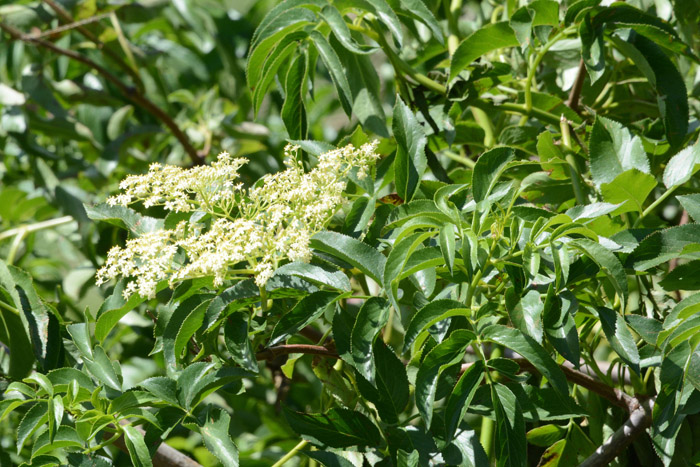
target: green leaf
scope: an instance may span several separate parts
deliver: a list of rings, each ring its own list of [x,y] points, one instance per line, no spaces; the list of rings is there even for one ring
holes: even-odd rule
[[[556,280],[555,282],[557,291],[559,291],[567,284],[570,268],[570,258],[567,247],[564,243],[556,242],[551,238],[550,248],[555,268]]]
[[[681,404],[687,396],[686,385],[686,376],[691,363],[692,351],[689,341],[683,341],[664,358],[661,364],[659,376],[660,388],[652,412],[652,440],[657,453],[665,465],[669,465],[674,454],[677,435],[685,415],[680,412]]]
[[[525,46],[529,45],[531,41],[532,25],[534,13],[528,6],[523,6],[515,11],[510,18],[509,24],[521,46]]]
[[[307,88],[306,83],[308,55],[303,54],[298,56],[290,66],[285,79],[285,100],[280,113],[290,138],[297,140],[301,140],[306,137],[308,125],[304,101]]]
[[[346,49],[354,54],[368,54],[373,52],[378,48],[357,43],[353,37],[341,13],[332,5],[328,4],[323,7],[320,13],[322,17],[330,27],[335,37]]]
[[[513,289],[508,289],[506,301],[507,304],[511,303],[515,306],[508,307],[508,312],[512,323],[521,331],[534,339],[541,344],[543,335],[542,314],[544,307],[539,293],[535,290],[530,290],[522,297],[513,296],[508,298],[508,295],[515,295]]]
[[[297,42],[303,39],[307,36],[306,32],[300,31],[296,31],[286,35],[275,47],[270,56],[265,62],[263,66],[260,80],[251,83],[250,87],[253,92],[253,109],[256,116],[261,106],[269,88],[277,76],[278,71],[282,68],[283,71],[282,65],[287,62],[288,57],[294,53],[299,47]],[[290,29],[295,30],[303,26],[303,22],[292,26]],[[249,69],[249,80],[251,74]]]
[[[301,452],[310,458],[315,460],[325,467],[354,467],[354,464],[349,460],[339,454],[329,451],[303,451]]]
[[[363,129],[383,137],[388,137],[389,133],[386,124],[386,118],[382,104],[381,93],[381,84],[373,63],[369,57],[350,53],[339,47],[337,53],[347,73],[352,99],[352,107],[354,116],[359,120]],[[364,183],[372,186],[371,178],[367,178]]]
[[[663,324],[659,320],[638,315],[628,315],[630,314],[624,316],[628,325],[646,342],[655,346],[659,335],[663,328]]]
[[[697,143],[692,146],[687,147],[671,158],[664,171],[663,178],[664,185],[669,189],[673,187],[682,185],[686,183],[700,167],[700,143]]]
[[[518,46],[519,43],[511,26],[506,22],[490,23],[477,30],[461,42],[455,51],[451,61],[449,82],[454,80],[460,72],[466,68],[475,60],[481,56],[491,51],[501,48]]]
[[[425,4],[422,0],[400,0],[400,7],[414,19],[423,23],[428,27],[436,40],[443,45],[444,42],[444,37],[440,26],[432,12]]]
[[[130,231],[137,236],[163,229],[163,220],[141,215],[135,211],[127,207],[121,206],[112,206],[105,203],[92,206],[85,204],[84,206],[88,217],[95,221],[102,221]]]
[[[700,194],[689,194],[691,195],[677,196],[676,197],[685,210],[687,211],[689,215],[696,223],[700,223]]]
[[[231,355],[233,361],[250,371],[257,373],[259,370],[251,340],[249,336],[248,313],[244,312],[237,312],[227,316],[224,327],[224,342],[227,349]]]
[[[466,467],[476,467],[488,465],[489,461],[483,447],[479,441],[477,434],[474,430],[465,429],[458,433],[443,453],[445,461],[450,465],[458,465]],[[456,448],[457,452],[452,449],[452,447]],[[454,452],[454,459],[452,456]]]
[[[501,384],[491,386],[492,397],[496,416],[496,440],[495,438],[497,466],[516,466],[523,467],[527,465],[527,456],[526,452],[527,446],[525,428],[522,409],[516,397],[509,388]]]
[[[603,26],[595,23],[592,19],[590,12],[585,15],[579,26],[579,35],[581,39],[581,55],[592,84],[596,83],[605,73],[605,49],[603,37]],[[569,16],[567,11],[567,18]]]
[[[415,384],[415,394],[416,404],[420,414],[428,427],[431,423],[433,414],[433,406],[435,399],[439,377],[445,369],[462,361],[467,347],[476,338],[473,332],[465,330],[455,330],[450,337],[433,348],[427,355],[419,367]]]
[[[421,334],[427,328],[438,322],[451,316],[468,316],[470,311],[462,302],[446,299],[438,299],[429,303],[416,312],[405,331],[404,338],[403,352],[406,353]]]
[[[284,412],[289,424],[294,431],[315,444],[335,448],[344,448],[352,446],[364,447],[377,445],[381,439],[378,429],[366,416],[358,412],[342,408],[334,408],[323,414],[310,414],[295,412],[286,408]]]
[[[317,250],[334,256],[350,264],[369,276],[377,282],[382,283],[386,258],[378,251],[365,243],[353,238],[337,233],[329,231],[324,231],[316,234],[311,239],[310,246]]]
[[[499,147],[490,150],[482,154],[477,161],[474,168],[472,180],[472,189],[474,200],[477,202],[483,201],[491,192],[499,178],[508,165],[515,157],[514,150],[508,147]]]
[[[197,294],[193,294],[188,297],[183,296],[180,300],[171,301],[171,305],[170,309],[171,313],[167,321],[162,321],[166,328],[162,331],[163,355],[165,361],[166,367],[172,370],[176,368],[184,350],[190,339],[202,324],[206,311],[211,301],[211,295]]]
[[[28,335],[19,316],[5,309],[0,309],[0,342],[6,345],[9,350],[9,366],[8,375],[13,379],[20,379],[27,375],[33,367],[35,360],[33,348]]]
[[[352,95],[345,71],[337,54],[322,34],[314,30],[308,35],[316,47],[323,62],[326,68],[329,72],[337,91],[340,102],[343,109],[348,116],[352,116]]]
[[[544,330],[548,340],[557,351],[565,358],[575,365],[579,365],[580,359],[579,338],[574,317],[576,310],[576,300],[572,293],[568,291],[562,293],[556,294],[553,287],[550,285],[544,304],[543,317]]]
[[[551,424],[547,424],[535,428],[526,433],[526,438],[528,443],[535,446],[546,447],[550,446],[562,438],[562,437],[567,432],[566,428],[559,425]]]
[[[624,127],[619,123],[597,115],[592,129],[589,144],[591,171],[594,183],[598,186],[604,183],[612,183],[616,177],[629,170],[635,169],[648,174],[650,170],[649,163],[640,138],[631,134],[628,129]]]
[[[102,347],[98,345],[93,350],[94,356],[93,360],[83,356],[84,363],[90,373],[99,381],[109,387],[118,391],[121,391],[122,387],[121,380],[114,367],[112,362],[106,354]]]
[[[391,309],[388,302],[384,299],[380,297],[372,297],[366,301],[360,309],[351,332],[350,347],[350,351],[355,368],[359,371],[362,376],[372,384],[375,385],[375,367],[374,356],[372,350],[375,339],[388,320]]]
[[[373,349],[376,372],[376,386],[379,392],[380,398],[378,407],[382,407],[391,406],[391,411],[396,417],[398,421],[398,415],[402,413],[409,401],[410,395],[409,384],[405,366],[395,354],[392,349],[385,344],[381,339],[376,339]],[[385,419],[385,414],[380,410],[380,415]]]
[[[181,372],[177,380],[177,392],[180,405],[186,409],[190,410],[202,401],[201,400],[209,394],[232,382],[238,382],[241,378],[252,375],[248,372],[239,368],[223,367],[215,371],[209,371],[216,365],[213,363],[197,362],[190,365]]]
[[[657,101],[660,113],[663,119],[667,139],[672,149],[680,147],[685,139],[688,128],[689,109],[687,92],[683,76],[661,48],[649,39],[637,33],[633,30],[616,31],[612,37],[617,49],[629,57],[645,75],[647,79],[657,92]]]
[[[484,366],[482,361],[478,360],[473,363],[463,372],[454,388],[448,397],[445,408],[445,428],[446,438],[449,442],[453,437],[468,408],[471,401],[484,375]]]
[[[134,107],[131,105],[125,105],[115,111],[109,119],[106,131],[107,137],[111,140],[115,140],[124,133],[128,121],[134,113]]]
[[[408,106],[398,96],[394,107],[392,127],[397,144],[397,151],[394,163],[396,190],[399,196],[406,202],[410,202],[417,190],[422,176],[427,166],[427,160],[425,154],[426,137],[423,129]]]
[[[45,432],[38,437],[33,445],[32,458],[35,459],[39,456],[51,452],[63,449],[72,448],[85,448],[84,440],[80,437],[75,429],[69,426],[64,425],[59,428],[55,434],[53,440],[50,440],[49,433]]]
[[[616,177],[612,182],[601,184],[600,189],[601,193],[606,201],[613,204],[623,204],[613,213],[618,214],[624,212],[632,211],[643,212],[643,203],[656,186],[657,184],[655,177],[647,173],[632,169],[624,172]]]
[[[174,406],[179,406],[179,402],[177,398],[177,382],[170,378],[162,376],[157,376],[146,379],[138,385],[162,400]]]
[[[620,298],[622,309],[624,309],[628,298],[628,289],[627,278],[623,267],[616,255],[600,244],[587,239],[578,239],[570,244],[581,251],[587,256],[593,260],[609,277],[614,287]]]
[[[248,85],[251,90],[257,91],[265,74],[264,65],[275,60],[277,53],[288,45],[284,43],[284,38],[286,38],[306,25],[317,21],[316,15],[307,8],[294,8],[286,2],[284,12],[271,11],[260,24],[252,40],[246,68],[246,72]]]
[[[17,453],[19,454],[29,436],[40,426],[48,421],[48,405],[46,401],[39,401],[27,411],[17,427]]]
[[[49,351],[55,344],[49,329],[50,321],[49,311],[35,290],[32,278],[27,272],[10,265],[0,260],[0,287],[4,288],[7,293],[14,303],[14,307],[20,312],[19,317],[22,322],[25,334],[30,340],[33,350],[33,354],[43,368],[48,369],[52,368],[51,362],[57,355],[51,355]]]
[[[239,459],[238,450],[229,433],[229,426],[231,422],[230,416],[224,409],[210,407],[206,414],[205,420],[199,424],[200,428],[200,433],[208,450],[217,457],[224,467],[237,467],[239,464]]]
[[[385,0],[373,0],[369,1],[362,1],[363,6],[368,10],[373,12],[376,17],[383,23],[384,23],[400,46],[402,46],[404,41],[401,23],[393,10]]]
[[[547,25],[550,26],[558,26],[559,22],[559,3],[553,0],[535,0],[526,6],[535,13],[532,25],[537,26]]]
[[[92,345],[90,337],[90,332],[87,323],[76,323],[66,326],[66,329],[71,336],[74,343],[82,355],[88,358],[93,358]]]
[[[690,259],[700,259],[700,224],[687,224],[681,226],[673,227],[652,233],[643,240],[627,259],[627,264],[631,264],[636,271],[643,271],[662,264],[675,258]]]
[[[395,242],[387,258],[384,270],[383,285],[395,309],[399,311],[398,300],[398,283],[401,279],[402,274],[409,260],[415,251],[422,246],[422,243],[429,237],[433,235],[429,232],[416,233]]]
[[[283,341],[288,337],[295,334],[300,330],[315,320],[320,316],[340,297],[336,292],[318,291],[307,296],[297,303],[292,310],[283,316],[276,325],[271,336],[269,345],[273,346]]]
[[[372,351],[376,370],[375,387],[362,376],[357,377],[357,386],[361,395],[374,404],[382,420],[388,423],[396,423],[409,401],[410,394],[407,374],[405,366],[388,346],[380,339],[375,339]]]
[[[529,336],[516,329],[510,328],[500,325],[493,325],[486,328],[483,332],[483,338],[492,341],[509,348],[521,355],[534,365],[538,371],[549,380],[550,385],[561,395],[566,397],[568,394],[568,385],[564,374],[545,349]]]
[[[144,440],[144,434],[136,428],[130,425],[123,425],[122,427],[125,436],[124,438],[132,463],[136,467],[147,467],[153,465],[149,451]]]
[[[342,272],[327,266],[321,266],[297,261],[282,266],[275,271],[276,274],[289,275],[299,277],[318,286],[327,286],[339,291],[346,292],[351,291],[351,286],[348,277]]]
[[[697,273],[700,267],[700,261],[696,260],[681,264],[675,268],[658,283],[663,289],[668,291],[683,290],[700,290],[700,277]]]
[[[628,328],[622,315],[606,307],[597,307],[596,312],[600,320],[601,326],[608,341],[611,347],[630,368],[638,374],[640,373],[640,357],[635,340]]]
[[[115,288],[113,293],[102,305],[98,311],[95,329],[95,337],[99,342],[103,342],[111,330],[119,321],[123,317],[130,311],[147,300],[138,294],[131,295],[127,301],[124,301],[122,294],[124,282],[120,280]],[[156,289],[156,293],[168,287],[168,282],[165,280],[158,283]]]
[[[440,232],[439,240],[440,242],[440,247],[445,263],[448,267],[451,275],[453,274],[453,270],[455,258],[455,230],[453,224],[444,224]]]

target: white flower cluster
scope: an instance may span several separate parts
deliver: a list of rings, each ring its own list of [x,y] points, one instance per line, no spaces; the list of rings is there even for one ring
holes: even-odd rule
[[[312,255],[309,246],[311,236],[322,229],[345,199],[343,194],[349,172],[356,167],[358,177],[363,178],[378,158],[375,141],[356,148],[350,145],[322,154],[315,168],[306,173],[297,157],[298,146],[286,146],[285,151],[287,170],[278,173],[266,175],[259,184],[248,190],[236,182],[239,168],[245,163],[245,159],[232,159],[226,152],[219,155],[218,161],[210,166],[187,169],[153,164],[147,174],[127,177],[120,185],[123,193],[107,200],[112,205],[128,205],[140,201],[146,206],[158,205],[175,212],[201,211],[211,215],[209,224],[181,221],[175,229],[157,231],[128,240],[125,247],[114,247],[109,251],[106,263],[97,273],[97,285],[121,276],[129,279],[124,291],[125,299],[136,292],[143,297],[154,297],[158,282],[167,279],[171,285],[184,279],[213,276],[216,287],[232,277],[254,275],[257,286],[263,287],[280,263],[286,260],[308,261]],[[175,261],[179,251],[184,253],[184,261]]]

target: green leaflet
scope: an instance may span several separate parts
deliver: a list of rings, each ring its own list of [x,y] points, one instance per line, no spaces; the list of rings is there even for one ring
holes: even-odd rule
[[[469,311],[462,302],[446,299],[440,300],[435,300],[426,305],[416,312],[405,331],[404,337],[403,352],[406,353],[424,330],[434,324],[451,316],[464,315],[468,315]]]
[[[350,354],[355,367],[362,376],[373,385],[375,384],[375,375],[376,371],[374,357],[372,349],[375,339],[388,320],[391,309],[388,302],[384,299],[379,297],[372,297],[363,304],[358,313],[350,337]]]
[[[285,85],[285,98],[281,113],[286,128],[289,135],[290,139],[299,140],[306,138],[307,130],[307,119],[304,101],[306,90],[307,65],[308,55],[299,55],[290,66],[286,76]]]
[[[603,117],[597,116],[592,129],[589,144],[591,171],[594,181],[598,187],[604,183],[612,183],[618,175],[629,170],[635,169],[647,174],[650,170],[649,163],[640,138],[631,134],[628,129],[616,122]]]
[[[318,291],[305,297],[296,304],[293,309],[286,314],[279,320],[274,329],[271,336],[269,345],[273,346],[283,341],[288,337],[296,333],[304,327],[312,322],[320,316],[337,300],[342,297],[335,292]]]
[[[587,239],[579,239],[571,244],[579,249],[594,261],[609,277],[614,287],[620,298],[622,309],[625,309],[625,305],[628,297],[628,291],[627,278],[623,267],[616,255],[598,243],[592,241]]]
[[[481,360],[475,362],[464,371],[447,400],[445,414],[445,429],[448,440],[452,439],[458,426],[466,413],[470,402],[484,375],[484,366]]]
[[[384,272],[384,267],[387,259],[375,249],[365,243],[355,239],[338,233],[327,231],[323,231],[318,233],[311,238],[311,247],[317,250],[334,256],[356,267],[376,281],[381,283]]]
[[[453,55],[450,67],[450,76],[449,80],[453,81],[461,71],[468,67],[471,63],[479,57],[493,50],[506,47],[514,47],[520,45],[511,26],[506,22],[499,22],[487,25],[477,30],[461,42]]]
[[[209,407],[204,419],[199,422],[200,426],[200,433],[208,450],[217,457],[224,467],[237,467],[239,464],[238,451],[237,447],[229,435],[229,426],[231,422],[231,417],[227,412],[222,409]]]
[[[377,445],[380,440],[380,436],[377,427],[365,416],[358,412],[340,408],[334,408],[323,414],[313,414],[299,413],[285,408],[284,413],[290,426],[298,433],[318,445],[339,448],[354,446],[360,447]]]
[[[568,385],[565,377],[562,371],[550,356],[546,350],[533,339],[516,329],[510,328],[500,325],[492,325],[485,329],[482,334],[484,339],[490,340],[513,350],[521,355],[533,364],[534,367],[548,379],[553,388],[562,396],[567,397],[568,393]]]
[[[509,388],[501,384],[491,385],[491,390],[496,417],[496,457],[498,466],[518,467],[527,465],[525,424],[519,402],[513,393]]]
[[[125,437],[125,443],[128,449],[129,455],[134,466],[139,467],[145,467],[152,466],[151,456],[144,440],[144,435],[136,428],[130,425],[123,425],[123,429]]]
[[[348,116],[352,116],[352,95],[345,71],[339,58],[334,50],[323,35],[314,30],[309,35],[309,37],[316,47],[323,62],[329,72],[338,94],[342,108]]]
[[[630,332],[624,320],[623,316],[608,308],[600,307],[594,310],[600,320],[603,331],[610,345],[625,363],[634,371],[638,374],[640,373],[640,368],[639,364],[640,360],[639,353],[634,338]]]
[[[433,415],[433,406],[439,377],[445,369],[462,361],[466,348],[476,337],[473,332],[465,330],[457,330],[451,334],[449,338],[436,346],[430,351],[421,364],[416,375],[415,392],[416,404],[421,415],[427,426],[430,426]]]
[[[513,148],[504,147],[500,147],[489,150],[481,155],[475,165],[472,181],[472,190],[475,202],[483,201],[491,192],[503,171],[506,169],[508,163],[514,159],[515,156]]]
[[[695,259],[700,259],[700,224],[688,224],[681,226],[673,227],[655,232],[645,238],[634,250],[627,260],[627,264],[632,266],[635,270],[642,271],[658,266],[674,258]]]
[[[392,128],[397,144],[397,151],[394,165],[397,193],[405,202],[409,202],[415,194],[422,176],[427,166],[427,160],[425,154],[426,137],[423,129],[416,119],[414,114],[398,96],[394,107]]]

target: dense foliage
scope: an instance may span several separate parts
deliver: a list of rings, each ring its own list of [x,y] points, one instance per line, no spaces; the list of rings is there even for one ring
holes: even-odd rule
[[[427,465],[695,465],[700,462],[700,190],[700,100],[700,5],[694,0],[567,1],[307,0],[264,1],[222,0],[173,1],[19,0],[0,6],[0,463],[4,465],[242,465],[408,466]]]

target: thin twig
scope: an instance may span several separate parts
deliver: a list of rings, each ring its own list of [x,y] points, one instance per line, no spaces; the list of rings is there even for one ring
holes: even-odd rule
[[[76,22],[69,12],[66,10],[54,0],[42,0],[53,9],[62,20],[68,24],[62,27],[56,28],[35,38],[40,38],[47,34],[75,28],[84,36],[91,41],[104,53],[126,72],[127,72],[134,81],[139,89],[143,91],[143,83],[137,72],[118,55],[110,49],[93,33],[89,29],[85,27],[86,24],[109,17],[113,14],[113,12],[99,15]]]
[[[618,406],[626,409],[631,413],[639,407],[639,401],[635,398],[625,393],[619,389],[611,387],[596,378],[573,368],[567,365],[559,365],[560,368],[568,381],[583,387],[591,391],[608,400]],[[524,358],[515,358],[514,361],[519,364],[521,370],[530,371],[536,370],[532,363]]]
[[[133,87],[127,85],[105,68],[86,57],[71,50],[64,49],[51,42],[26,36],[12,26],[0,22],[0,29],[8,33],[12,39],[18,40],[48,49],[58,54],[68,57],[86,65],[96,71],[116,87],[126,98],[150,113],[168,127],[172,133],[181,144],[193,163],[198,165],[204,162],[197,152],[191,144],[186,136],[170,116],[137,90]]]
[[[567,102],[568,107],[575,111],[575,112],[580,113],[579,108],[579,102],[583,85],[585,80],[586,70],[585,65],[583,59],[581,59],[578,70],[576,78],[570,92],[568,101]]]
[[[592,467],[607,466],[635,440],[640,435],[652,424],[652,411],[654,403],[654,399],[649,399],[642,402],[640,406],[630,414],[629,419],[604,443],[578,467]]]
[[[256,353],[256,360],[271,360],[277,357],[290,354],[297,353],[320,355],[332,358],[339,358],[337,352],[326,347],[322,346],[303,344],[287,344],[266,348]]]

